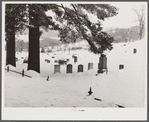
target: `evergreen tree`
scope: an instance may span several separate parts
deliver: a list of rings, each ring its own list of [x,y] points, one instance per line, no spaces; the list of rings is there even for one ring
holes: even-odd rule
[[[27,5],[23,4],[6,4],[5,9],[5,32],[6,36],[5,34],[6,46],[6,65],[10,64],[11,65],[15,67],[16,66],[15,57],[15,33],[18,31],[22,30],[24,26],[25,21],[26,21],[24,17],[25,17],[25,6]]]
[[[40,45],[39,47],[40,40],[39,42],[40,38],[40,35],[43,33],[40,31],[40,27],[47,28],[48,28],[50,24],[53,27],[50,29],[56,29],[59,27],[52,21],[52,17],[47,17],[45,13],[46,11],[51,9],[52,7],[52,3],[51,5],[39,4],[28,4],[29,14],[29,55],[28,66],[28,70],[33,70],[38,72],[39,74],[40,72],[40,55],[39,51]]]
[[[11,16],[11,23],[6,32],[7,38],[10,38],[7,40],[13,40],[9,46],[9,43],[7,47],[11,47],[11,49],[14,54],[12,55],[12,59],[9,57],[11,57],[9,53],[8,59],[9,59],[7,64],[11,62],[14,66],[15,65],[14,61],[15,57],[14,48],[15,40],[14,36],[10,36],[15,34],[15,27],[12,26],[15,25],[19,25],[18,23],[16,24],[14,19],[17,19],[17,22],[22,23],[27,26],[27,23],[23,23],[20,17],[25,16],[24,13],[28,10],[29,17],[29,21],[28,25],[29,29],[29,55],[28,66],[28,70],[34,70],[40,73],[40,66],[39,39],[42,32],[40,31],[40,27],[47,28],[49,28],[49,24],[50,25],[50,29],[59,30],[61,39],[61,41],[67,42],[71,41],[75,42],[77,38],[84,38],[89,44],[92,51],[97,54],[99,53],[103,53],[103,51],[107,49],[111,50],[112,46],[113,38],[108,35],[107,33],[103,32],[102,31],[101,24],[99,20],[104,20],[104,18],[110,17],[116,15],[118,10],[114,7],[107,4],[73,4],[69,5],[72,7],[67,7],[62,4],[61,5],[57,4],[29,4],[22,7],[26,9],[17,9],[19,10],[14,12],[10,11],[10,13],[14,13],[11,15],[14,15],[19,14],[16,16]],[[56,15],[56,20],[60,23],[62,23],[58,25],[54,23],[52,16],[46,16],[45,12],[49,10],[52,10]],[[98,19],[98,22],[96,23],[91,22],[88,15],[83,12],[84,10],[91,14],[96,15]],[[8,16],[9,15],[6,11],[6,20],[9,21]],[[18,10],[14,9],[13,5],[8,6],[13,10]],[[70,32],[69,34],[65,33],[64,34],[65,29]],[[24,10],[24,12],[20,12],[20,10]],[[15,6],[19,6],[17,7],[20,8],[19,4]],[[12,52],[8,49],[7,48],[8,52]],[[8,7],[6,7],[6,10],[8,10]],[[11,30],[10,34],[9,30]],[[62,24],[65,26],[60,25]]]
[[[76,41],[76,39],[82,37],[89,43],[91,51],[92,51],[96,54],[100,53],[101,54],[107,49],[111,50],[112,48],[112,44],[110,44],[114,41],[113,37],[112,37],[105,32],[102,31],[101,23],[100,20],[104,20],[105,18],[115,16],[117,13],[117,8],[114,7],[107,4],[72,4],[70,5],[71,7],[64,6],[62,3],[61,5],[56,5],[60,8],[63,9],[63,14],[61,14],[57,20],[65,24],[65,27],[58,31],[60,31],[59,37],[61,37],[61,40],[65,42],[68,41],[68,36],[69,38],[73,38],[75,39],[70,41]],[[91,14],[97,16],[98,20],[96,23],[91,22],[89,18],[91,17],[84,12],[85,11],[86,11]],[[66,33],[69,32],[70,34]]]

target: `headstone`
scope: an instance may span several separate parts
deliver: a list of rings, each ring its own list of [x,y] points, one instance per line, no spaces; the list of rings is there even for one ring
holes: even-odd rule
[[[83,65],[81,64],[79,65],[78,66],[78,72],[83,72]]]
[[[75,55],[74,57],[74,61],[76,64],[77,60],[77,57]]]
[[[18,58],[15,58],[16,61],[18,61]]]
[[[124,65],[119,65],[119,69],[124,69]]]
[[[56,63],[59,61],[55,60],[53,61]]]
[[[47,63],[50,63],[50,60],[47,60]]]
[[[24,63],[28,63],[28,59],[24,59],[23,62]]]
[[[54,73],[59,72],[60,74],[60,65],[54,65]]]
[[[49,61],[47,60],[49,59],[45,59],[45,62]]]
[[[73,65],[69,64],[67,66],[67,71],[65,72],[69,73],[72,73],[72,66]]]
[[[107,59],[106,55],[103,55],[103,53],[99,59],[99,64],[98,69],[107,69]]]
[[[134,54],[137,53],[137,49],[134,49],[133,52]]]
[[[93,63],[88,63],[88,70],[93,69]]]

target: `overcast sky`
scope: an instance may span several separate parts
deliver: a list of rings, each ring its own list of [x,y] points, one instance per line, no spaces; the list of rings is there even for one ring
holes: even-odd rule
[[[132,26],[138,25],[138,22],[135,20],[137,20],[137,16],[135,12],[131,9],[138,7],[137,8],[141,5],[143,4],[147,5],[147,2],[110,2],[112,3],[107,2],[107,4],[110,4],[120,9],[119,10],[119,11],[117,15],[116,16],[105,19],[106,20],[102,22],[103,29],[119,28],[130,28]],[[56,34],[57,36],[57,33],[56,32],[52,32],[50,33],[51,37],[55,38],[55,37],[57,38]]]
[[[117,28],[115,27],[122,28],[128,28],[130,27],[138,24],[138,22],[136,22],[137,18],[137,15],[136,14],[132,9],[137,7],[137,9],[140,5],[141,3],[141,5],[147,2],[116,2],[114,3],[114,2],[110,4],[119,8],[119,11],[117,15],[113,17],[111,17],[107,19],[105,19],[105,21],[103,23],[103,27],[106,28]]]

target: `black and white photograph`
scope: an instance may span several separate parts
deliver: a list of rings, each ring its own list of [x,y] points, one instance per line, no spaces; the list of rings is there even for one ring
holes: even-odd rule
[[[92,2],[74,2],[70,1],[64,2],[36,1],[19,1],[15,2],[9,1],[3,1],[2,4],[2,119],[5,120],[147,120],[147,66],[148,34],[147,30],[148,24],[148,9],[147,2]]]

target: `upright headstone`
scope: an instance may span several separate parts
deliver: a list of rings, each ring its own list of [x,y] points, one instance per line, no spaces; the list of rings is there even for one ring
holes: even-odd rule
[[[98,68],[98,73],[102,73],[106,70],[105,69],[107,70],[107,59],[106,55],[101,54],[101,55],[99,59]]]
[[[60,65],[54,65],[54,73],[58,73],[56,72],[60,73]]]
[[[53,61],[56,63],[58,63],[58,61],[56,60]]]
[[[134,49],[133,52],[134,54],[137,53],[137,49]]]
[[[99,69],[107,69],[107,59],[106,55],[103,55],[103,53],[99,59]]]
[[[77,60],[77,56],[74,56],[74,61],[76,64]]]
[[[93,63],[88,63],[88,70],[93,69]]]
[[[81,64],[79,65],[78,66],[78,72],[83,72],[83,65]]]
[[[65,72],[69,73],[72,73],[72,66],[73,65],[69,64],[67,66],[67,71]]]
[[[15,58],[16,61],[18,61],[18,58]]]
[[[119,69],[124,69],[124,65],[120,64],[122,65],[119,65]]]

